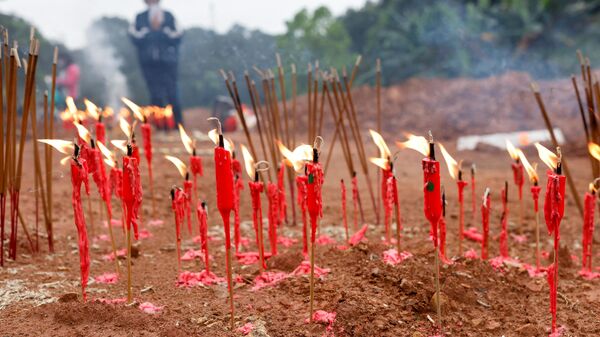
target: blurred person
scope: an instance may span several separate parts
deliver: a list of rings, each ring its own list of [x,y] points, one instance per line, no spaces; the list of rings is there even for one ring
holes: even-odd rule
[[[137,47],[139,61],[151,98],[151,104],[162,107],[172,104],[175,123],[183,123],[178,88],[178,70],[179,48],[183,32],[177,30],[174,15],[160,7],[160,0],[144,0],[148,7],[146,11],[139,13],[128,31],[133,43]]]
[[[57,66],[61,70],[56,80],[57,89],[55,100],[61,106],[67,96],[71,96],[76,101],[79,97],[80,67],[75,63],[71,54],[67,52],[60,53]]]

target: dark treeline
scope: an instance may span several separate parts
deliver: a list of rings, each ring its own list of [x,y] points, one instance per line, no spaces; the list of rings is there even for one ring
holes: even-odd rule
[[[303,10],[286,22],[287,31],[283,35],[275,36],[237,26],[222,34],[200,28],[187,28],[181,48],[180,75],[180,90],[184,106],[210,106],[217,95],[227,94],[218,70],[222,68],[233,71],[241,82],[244,70],[250,71],[254,77],[253,65],[262,68],[275,66],[275,53],[281,53],[289,75],[291,62],[298,66],[299,80],[303,81],[308,63],[319,59],[321,67],[351,67],[358,53],[363,55],[363,62],[356,84],[373,83],[375,59],[382,58],[384,85],[392,85],[414,76],[457,77],[461,76],[482,77],[511,70],[526,71],[539,78],[567,76],[579,68],[574,50],[580,49],[594,60],[600,53],[600,0],[561,1],[557,0],[381,0],[369,2],[359,9],[347,11],[344,15],[335,18],[325,6],[311,12]],[[89,57],[89,51],[98,48],[108,48],[125,78],[130,98],[143,104],[147,102],[147,93],[138,68],[135,52],[127,37],[128,21],[120,18],[102,18],[91,24],[89,37],[103,32],[106,39],[100,42],[92,38],[84,50],[73,51],[83,70],[82,95],[93,99],[102,105],[108,101],[106,86],[111,82],[102,64]],[[28,23],[13,17],[2,14],[0,24],[10,28],[22,42],[27,40]],[[48,72],[52,49],[46,40],[42,39],[41,75]],[[304,86],[302,81],[299,85],[300,92]]]

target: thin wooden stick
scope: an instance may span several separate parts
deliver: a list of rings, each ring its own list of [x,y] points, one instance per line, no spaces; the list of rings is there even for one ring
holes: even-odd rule
[[[277,52],[276,56],[278,68],[279,81],[280,85],[280,93],[282,104],[284,118],[285,132],[285,140],[288,147],[291,141],[290,138],[289,124],[288,120],[289,118],[287,108],[287,101],[285,84],[284,73],[280,56]]]
[[[53,214],[53,181],[52,177],[53,173],[53,155],[49,145],[46,146],[48,152],[47,173],[47,190],[49,222],[48,233],[48,241],[50,254],[54,252],[53,239],[53,222],[52,218]],[[57,67],[58,59],[58,47],[55,47],[53,56],[51,88],[50,106],[49,117],[49,134],[48,138],[53,139],[54,137],[54,121],[56,86]]]
[[[379,58],[376,61],[376,101],[377,123],[377,131],[380,135],[382,132],[382,128],[381,95],[381,62]],[[381,181],[382,177],[381,174],[381,170],[377,170],[377,195],[381,195]],[[376,213],[378,218],[380,218],[381,208],[381,198],[377,198],[377,204]]]
[[[312,127],[311,125],[312,117],[312,64],[308,63],[307,82],[307,96],[308,102],[307,125],[307,138],[308,136],[307,144],[310,144],[313,140],[312,136],[310,131]]]
[[[353,68],[351,75],[350,82],[349,81],[350,88],[352,88],[357,72],[362,60],[362,55],[358,55]]]
[[[253,80],[251,84],[252,90],[257,101],[258,112],[260,116],[260,118],[263,122],[263,127],[265,131],[265,136],[267,140],[272,140],[271,131],[267,119],[264,115],[268,113],[260,108],[261,104],[260,99],[256,85]],[[274,147],[274,143],[271,141],[267,141],[268,146],[272,160],[274,163],[276,159],[276,155]],[[268,170],[269,180],[271,180],[271,170]],[[264,107],[268,110],[268,104],[265,103]],[[265,159],[267,156],[265,153]],[[266,101],[266,95],[265,98]]]
[[[132,303],[133,300],[132,287],[131,256],[132,245],[131,240],[131,224],[127,222],[126,226],[126,230],[127,252],[127,303]],[[125,208],[125,219],[129,219],[129,216],[127,215],[127,211]],[[114,259],[119,259],[116,255]]]
[[[558,147],[559,145],[555,135],[553,127],[546,110],[545,105],[541,96],[538,85],[535,83],[531,83],[531,87],[543,118],[551,138],[554,147]],[[561,162],[565,172],[572,194],[580,214],[583,218],[583,210],[580,198],[575,185],[568,166],[565,156],[563,156]]]
[[[292,110],[291,114],[292,128],[291,137],[292,143],[291,142],[292,149],[296,147],[296,115],[297,93],[297,76],[295,63],[291,65],[292,73],[291,77],[292,79]]]

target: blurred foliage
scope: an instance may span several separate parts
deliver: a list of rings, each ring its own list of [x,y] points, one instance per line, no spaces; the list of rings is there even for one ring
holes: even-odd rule
[[[217,95],[228,95],[218,69],[232,70],[236,75],[241,94],[246,92],[243,74],[247,69],[257,81],[253,66],[263,68],[275,66],[275,53],[281,53],[289,82],[290,63],[296,63],[298,71],[298,88],[301,93],[305,87],[307,63],[319,60],[321,68],[352,66],[357,54],[363,55],[363,62],[356,83],[373,83],[375,58],[382,58],[384,83],[390,85],[414,76],[433,76],[452,77],[463,76],[482,77],[511,70],[526,71],[540,78],[566,76],[579,70],[575,50],[580,48],[593,61],[600,58],[600,46],[596,43],[600,38],[600,0],[445,0],[380,0],[367,2],[362,8],[350,10],[336,18],[325,6],[312,11],[302,9],[286,23],[286,33],[274,36],[236,25],[223,35],[203,28],[187,28],[181,48],[180,73],[180,92],[184,106],[210,106]],[[147,91],[138,66],[136,53],[127,36],[128,21],[118,18],[103,18],[93,23],[89,31],[89,45],[75,54],[82,66],[82,95],[95,99],[100,105],[107,99],[102,90],[110,79],[101,65],[91,63],[86,54],[100,48],[112,47],[114,57],[119,63],[119,68],[126,77],[130,98],[143,104],[147,103]],[[0,24],[9,28],[13,37],[26,42],[29,32],[29,23],[8,15],[0,15]],[[43,36],[39,71],[41,75],[49,73],[52,49]],[[99,41],[94,37],[102,30],[107,39]]]

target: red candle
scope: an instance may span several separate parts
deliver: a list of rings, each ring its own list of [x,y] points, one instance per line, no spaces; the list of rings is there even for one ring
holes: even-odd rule
[[[491,201],[489,188],[485,191],[481,208],[482,222],[483,232],[482,237],[483,237],[481,245],[481,259],[486,260],[488,257],[488,250],[489,226],[489,222],[491,207]]]
[[[590,184],[590,189],[585,195],[584,206],[585,204],[583,225],[582,234],[582,270],[590,272],[592,271],[592,250],[594,226],[594,220],[596,200],[595,188],[594,188],[593,184]]]
[[[118,199],[120,199],[122,195],[122,185],[123,175],[122,171],[118,168],[117,167],[113,167],[111,168],[110,177],[110,182],[109,186],[110,191],[109,194],[110,196],[113,192]]]
[[[151,137],[152,137],[152,129],[150,124],[146,122],[141,124],[141,130],[145,155],[146,160],[148,164],[150,176],[152,176],[152,172],[151,168],[152,164],[152,159],[153,153]],[[152,180],[152,178],[149,179]]]
[[[476,168],[475,164],[472,164],[471,169],[471,194],[472,214],[473,222],[475,221],[476,209],[476,200],[475,185],[476,187],[475,180],[476,182],[475,177]]]
[[[87,298],[85,288],[86,290],[89,274],[90,263],[89,250],[89,246],[83,209],[81,199],[81,185],[84,185],[86,193],[89,195],[89,187],[87,165],[85,159],[79,158],[79,150],[76,146],[75,154],[71,164],[72,200],[72,204],[74,212],[74,218],[78,233],[78,243],[80,259],[81,282],[83,298],[85,302]]]
[[[386,240],[389,245],[391,242],[390,222],[391,222],[393,202],[391,193],[388,193],[388,180],[392,175],[388,165],[388,168],[382,168],[381,190],[381,194],[382,202],[384,206],[384,224],[385,226]]]
[[[501,197],[502,201],[503,211],[501,218],[501,223],[500,246],[500,253],[501,257],[505,258],[509,258],[508,237],[508,216],[509,212],[508,207],[508,182],[505,182],[505,186],[501,192]]]
[[[280,225],[287,221],[287,206],[284,181],[285,164],[283,160],[278,171],[278,179],[277,183],[279,190],[279,208],[278,206],[279,212],[279,223]]]
[[[208,241],[208,230],[207,219],[208,215],[206,206],[206,202],[199,202],[196,211],[198,219],[199,226],[199,230],[201,242],[201,249],[204,253],[205,267],[208,274],[210,274],[210,263]]]
[[[187,197],[185,192],[179,188],[173,188],[171,191],[171,206],[174,213],[176,232],[176,244],[178,267],[178,275],[179,275],[181,268],[181,225],[186,215],[187,211]]]
[[[241,240],[240,223],[240,200],[241,192],[244,188],[243,181],[241,175],[235,174],[234,195],[234,238],[235,250],[236,254],[238,253]]]
[[[457,188],[458,190],[459,212],[459,254],[462,254],[462,243],[464,239],[464,189],[468,184],[467,182],[462,180],[462,172],[460,169],[458,172]]]
[[[195,191],[197,191],[198,186],[197,182],[197,178],[198,176],[202,177],[203,175],[203,170],[202,161],[201,157],[194,155],[193,154],[190,158],[190,170],[193,176],[194,190]]]
[[[269,182],[267,185],[267,193],[269,208],[268,213],[268,217],[269,227],[268,230],[272,257],[273,256],[277,255],[277,228],[279,220],[279,188],[276,184]]]
[[[100,121],[98,121],[95,126],[96,130],[96,140],[99,142],[103,142],[101,143],[106,144],[106,132],[104,123]]]
[[[193,183],[188,178],[189,175],[186,174],[186,178],[184,181],[184,189],[183,189],[185,196],[185,213],[187,221],[188,232],[191,236],[192,232],[192,225],[191,220],[192,208],[192,203]]]
[[[340,180],[341,192],[342,213],[343,224],[345,232],[346,241],[348,241],[349,237],[348,230],[347,216],[346,211],[346,189],[343,178]]]
[[[303,255],[307,256],[308,252],[307,225],[307,202],[306,198],[307,186],[308,177],[305,175],[301,175],[296,177],[296,183],[298,192],[297,201],[302,213],[303,228],[302,232],[303,238]]]
[[[517,156],[517,159],[511,165],[513,173],[513,177],[515,185],[518,187],[518,192],[519,200],[523,199],[522,198],[522,190],[524,182],[524,168]]]
[[[534,210],[536,218],[536,267],[539,271],[540,267],[540,260],[539,239],[539,228],[538,224],[539,210],[539,195],[541,191],[541,187],[537,185],[539,184],[538,183],[536,179],[533,186],[532,185],[530,189],[534,203]]]
[[[445,191],[442,187],[442,215],[439,222],[439,236],[440,254],[443,260],[445,261],[447,260],[446,255],[446,224],[445,220],[446,208],[446,200]]]
[[[261,194],[264,190],[264,186],[262,182],[258,181],[258,176],[256,176],[255,180],[248,182],[252,200],[253,220],[253,225],[255,233],[256,243],[257,249],[259,253],[259,262],[262,269],[266,269],[266,265],[264,259],[264,244],[262,240],[262,217]]]
[[[322,196],[321,191],[324,180],[323,175],[323,171],[321,165],[318,161],[318,154],[315,148],[313,154],[314,157],[313,162],[306,163],[308,176],[307,185],[307,206],[311,221],[311,243],[314,245],[316,237],[316,233],[318,220],[322,215]]]
[[[423,175],[424,207],[424,212],[426,217],[430,223],[431,227],[431,232],[434,244],[434,247],[438,247],[437,226],[442,212],[440,186],[440,166],[439,162],[435,160],[433,142],[430,142],[430,155],[422,160],[422,165],[424,176]]]
[[[142,189],[138,160],[132,156],[133,151],[133,147],[128,144],[128,155],[123,157],[123,189],[122,193],[126,211],[126,228],[128,232],[133,225],[134,236],[137,241],[138,237],[138,217],[142,199]]]

